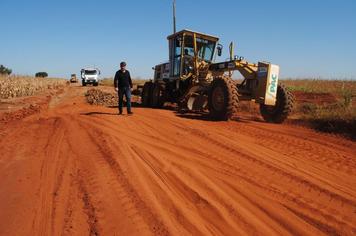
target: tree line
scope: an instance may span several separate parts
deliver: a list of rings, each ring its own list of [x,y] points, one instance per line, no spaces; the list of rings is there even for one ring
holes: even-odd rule
[[[12,73],[12,69],[8,68],[3,65],[0,65],[0,75],[10,75]],[[35,77],[41,77],[43,78],[48,77],[48,73],[46,72],[37,72],[35,75]]]

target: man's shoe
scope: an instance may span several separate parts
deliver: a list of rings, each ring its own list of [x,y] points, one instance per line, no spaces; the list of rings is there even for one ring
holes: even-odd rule
[[[131,112],[126,113],[129,115],[133,115],[133,112],[129,111]]]
[[[119,112],[118,115],[122,115],[122,112]]]

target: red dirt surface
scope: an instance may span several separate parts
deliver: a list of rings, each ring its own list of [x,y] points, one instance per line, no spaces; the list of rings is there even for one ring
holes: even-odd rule
[[[319,105],[330,104],[337,102],[337,100],[336,96],[330,93],[308,93],[300,91],[294,91],[292,92],[295,98],[298,103],[311,103]]]
[[[134,109],[135,116],[116,116],[116,109],[89,105],[85,103],[84,94],[87,88],[70,87],[60,96],[52,98],[49,108],[17,121],[0,124],[0,235],[251,235],[356,235],[356,143],[340,137],[318,133],[298,126],[269,124],[242,118],[234,122],[214,122],[202,119],[198,116],[178,116],[173,111],[141,108]]]

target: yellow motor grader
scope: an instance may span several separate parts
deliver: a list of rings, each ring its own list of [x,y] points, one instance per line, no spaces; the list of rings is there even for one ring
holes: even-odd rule
[[[73,83],[77,83],[78,81],[77,76],[76,78],[76,74],[71,74],[70,82]]]
[[[221,57],[223,46],[219,43],[219,38],[214,36],[196,32],[189,30],[183,30],[172,35],[168,36],[169,46],[169,62],[158,65],[154,67],[154,79],[144,84],[142,92],[142,106],[159,108],[166,102],[178,103],[179,112],[202,111],[208,111],[212,119],[217,120],[228,120],[234,117],[238,109],[239,101],[254,101],[259,104],[262,117],[268,122],[281,123],[285,120],[291,111],[293,104],[293,98],[289,91],[283,86],[278,84],[279,74],[279,66],[266,62],[258,62],[257,64],[248,62],[242,57],[235,56],[232,42],[230,45],[230,57],[227,61],[215,63],[216,54]],[[232,72],[238,70],[245,79],[240,83],[236,83],[232,78]]]

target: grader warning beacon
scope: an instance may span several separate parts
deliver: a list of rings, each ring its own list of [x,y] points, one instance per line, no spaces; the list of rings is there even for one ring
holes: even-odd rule
[[[239,101],[254,101],[260,105],[260,111],[262,116],[267,122],[282,123],[290,113],[293,105],[293,98],[289,91],[282,85],[278,84],[279,74],[279,66],[267,62],[249,63],[242,57],[235,56],[233,50],[233,43],[230,44],[230,57],[228,61],[215,63],[215,54],[221,57],[223,46],[217,42],[219,41],[218,37],[200,33],[189,30],[183,30],[172,35],[168,36],[169,46],[169,62],[154,66],[154,79],[144,84],[142,92],[142,102],[143,106],[160,108],[166,102],[178,103],[179,112],[200,111],[208,110],[212,119],[219,120],[229,120],[235,115],[238,110]],[[240,83],[235,83],[232,78],[232,72],[238,70],[245,79]]]

